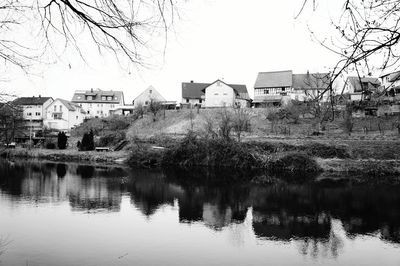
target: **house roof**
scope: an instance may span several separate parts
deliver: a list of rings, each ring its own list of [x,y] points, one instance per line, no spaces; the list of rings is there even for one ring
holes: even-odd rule
[[[133,102],[137,101],[137,100],[142,98],[148,96],[149,100],[151,98],[154,98],[154,100],[164,102],[162,101],[166,101],[166,100],[151,84],[149,87],[142,92],[135,98]]]
[[[328,73],[308,73],[306,74],[293,74],[292,77],[292,87],[295,89],[307,90],[320,89],[327,89],[330,83],[330,74]]]
[[[292,85],[292,73],[291,69],[286,71],[262,72],[259,72],[255,83],[254,88],[266,88],[285,87],[291,87]]]
[[[12,102],[15,105],[42,105],[50,99],[53,99],[50,97],[44,97],[38,96],[40,97],[20,97],[16,99]]]
[[[211,83],[205,83],[183,82],[182,85],[182,97],[185,98],[194,99],[198,99],[205,95],[205,89],[209,86],[213,84],[218,81],[220,81],[229,86],[233,88],[239,98],[247,100],[250,100],[246,85],[240,84],[228,84],[220,80],[217,80]]]
[[[80,106],[79,105],[63,99],[59,98],[58,98],[54,101],[58,101],[57,100],[61,102],[69,111],[74,111],[78,108],[79,110]]]
[[[119,103],[121,100],[124,101],[124,96],[122,91],[115,91],[111,90],[109,91],[105,91],[98,89],[95,90],[91,89],[92,90],[84,91],[75,91],[71,101],[73,102],[84,103],[91,103],[95,102],[96,103]],[[113,96],[112,100],[102,100],[102,96]],[[91,100],[86,100],[86,96],[91,96],[94,98]]]
[[[381,84],[381,83],[378,78],[368,77],[363,77],[349,76],[346,81],[346,83],[348,83],[352,85],[354,89],[355,92],[358,92],[363,90],[362,86],[360,85],[363,83],[367,83],[368,85],[367,89],[369,90],[373,90],[378,88]]]

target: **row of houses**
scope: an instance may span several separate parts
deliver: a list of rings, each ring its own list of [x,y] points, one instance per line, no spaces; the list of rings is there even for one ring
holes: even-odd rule
[[[93,89],[87,90],[76,90],[70,101],[58,98],[46,97],[20,97],[13,101],[12,105],[21,107],[23,120],[25,121],[25,128],[33,134],[46,128],[61,131],[68,131],[89,118],[98,117],[107,117],[111,115],[124,115],[131,114],[137,106],[148,106],[152,100],[159,102],[166,108],[180,108],[197,106],[203,108],[212,108],[225,106],[230,107],[252,107],[259,108],[271,106],[280,106],[293,100],[306,101],[317,99],[322,102],[330,99],[331,78],[329,73],[313,73],[295,74],[290,70],[285,71],[261,72],[257,75],[254,87],[254,99],[250,98],[246,85],[242,84],[231,84],[219,79],[210,83],[200,83],[192,81],[182,83],[182,101],[178,104],[174,101],[167,101],[155,88],[151,86],[145,90],[134,99],[131,104],[126,104],[123,91]],[[348,77],[341,91],[335,92],[350,101],[356,102],[369,100],[375,94],[380,93],[389,98],[397,100],[397,96],[400,92],[400,71],[384,75],[379,78],[367,77]]]

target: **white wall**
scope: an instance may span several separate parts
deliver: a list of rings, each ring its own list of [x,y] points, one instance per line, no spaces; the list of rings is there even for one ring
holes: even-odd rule
[[[110,111],[112,111],[119,107],[124,106],[120,103],[116,104],[102,103],[76,103],[82,107],[82,109],[86,111],[86,117],[106,117],[110,115]]]
[[[71,111],[60,101],[56,99],[53,103],[48,106],[46,113],[48,117],[44,121],[44,125],[49,128],[52,129],[68,131],[72,128],[82,123],[86,115],[81,112],[81,108],[75,107],[75,111]],[[60,114],[62,119],[54,119],[54,114]],[[61,115],[60,112],[60,106],[61,108]]]
[[[206,88],[205,93],[205,107],[214,107],[233,106],[235,101],[236,96],[234,91],[232,87],[228,86],[224,83],[219,81],[217,81]]]
[[[143,105],[147,105],[151,100],[156,101],[166,101],[164,97],[157,91],[152,87],[149,87],[138,96],[134,99],[134,107],[135,107],[140,104]]]

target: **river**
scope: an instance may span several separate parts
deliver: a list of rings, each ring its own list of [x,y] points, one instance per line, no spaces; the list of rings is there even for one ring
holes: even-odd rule
[[[228,174],[216,180],[214,174],[168,170],[146,170],[66,163],[15,161],[0,160],[0,266],[24,265],[35,266],[80,265],[260,265],[400,265],[400,186],[342,184],[338,185],[281,182],[262,186],[253,184],[232,182]]]

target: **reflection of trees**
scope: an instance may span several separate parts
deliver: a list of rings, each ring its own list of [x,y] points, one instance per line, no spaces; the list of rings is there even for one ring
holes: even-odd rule
[[[274,185],[269,187],[259,188],[253,188],[251,195],[253,206],[253,227],[257,237],[288,241],[295,240],[301,243],[300,249],[303,253],[315,256],[320,253],[325,254],[329,253],[333,256],[337,256],[338,252],[342,245],[341,239],[337,236],[332,228],[332,217],[340,219],[346,232],[350,236],[360,234],[367,234],[379,231],[383,239],[399,243],[400,221],[400,196],[397,192],[398,188],[363,186],[328,188],[306,185]]]
[[[17,163],[2,162],[0,165],[0,188],[9,194],[31,200],[35,200],[38,203],[52,201],[62,201],[69,200],[73,210],[99,210],[99,209],[116,211],[120,209],[121,195],[121,177],[126,175],[126,172],[110,168],[106,169],[102,168],[97,169],[96,167],[70,164],[68,167],[64,164],[44,163],[46,164],[34,163],[25,163],[21,162]],[[96,176],[96,178],[86,178],[89,176]]]
[[[186,178],[190,173],[184,172],[169,171],[165,173],[135,170],[132,176],[134,181],[130,184],[128,190],[136,207],[142,211],[144,215],[149,216],[155,213],[160,206],[167,204],[172,205],[175,199],[179,202],[179,221],[187,223],[202,221],[208,226],[215,229],[219,229],[234,222],[243,222],[246,216],[247,209],[249,206],[246,202],[248,190],[228,183],[221,184],[196,181]],[[203,180],[208,178],[206,175]]]
[[[56,169],[57,175],[59,178],[63,178],[66,175],[67,171],[67,165],[65,164],[59,163],[58,165],[57,163],[57,167]]]

